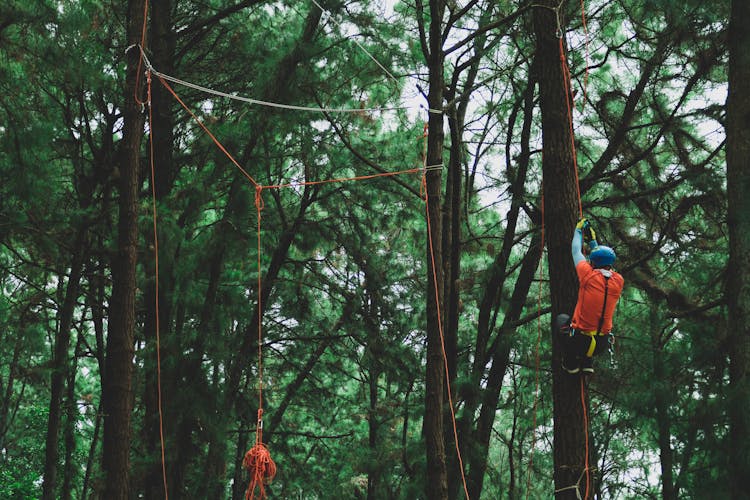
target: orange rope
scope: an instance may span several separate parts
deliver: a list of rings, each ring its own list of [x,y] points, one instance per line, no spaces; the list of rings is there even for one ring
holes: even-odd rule
[[[250,473],[251,479],[245,494],[246,500],[254,500],[256,487],[259,492],[259,499],[266,499],[265,485],[272,481],[276,474],[277,468],[266,445],[262,442],[263,416],[263,367],[262,344],[262,273],[261,250],[261,224],[262,218],[261,214],[264,207],[262,196],[263,186],[256,184],[255,199],[257,226],[257,307],[258,311],[257,318],[258,336],[257,340],[258,364],[258,408],[255,445],[247,451],[243,460],[243,466]]]
[[[578,203],[579,213],[579,217],[583,217],[579,177],[572,116],[572,110],[574,106],[570,84],[571,78],[564,47],[562,36],[559,40],[560,58],[563,75],[563,79],[570,135]],[[588,500],[590,486],[589,453],[588,418],[586,401],[585,396],[585,389],[583,377],[581,377],[581,399],[583,414],[583,424],[585,436],[585,457],[584,470],[586,477],[586,487],[584,500]],[[584,16],[584,26],[585,24],[585,14]]]
[[[159,250],[157,224],[157,208],[155,178],[155,167],[153,133],[153,116],[151,102],[151,72],[147,72],[147,96],[149,127],[149,150],[151,177],[152,193],[152,209],[155,263],[155,324],[156,346],[157,372],[157,402],[159,418],[159,428],[161,455],[161,465],[165,499],[168,500],[168,486],[166,470],[164,429],[163,420],[161,375],[160,342],[160,312],[159,289]]]
[[[145,103],[141,101],[138,95],[138,90],[140,86],[141,72],[143,65],[143,50],[145,50],[145,46],[147,26],[148,11],[149,7],[148,0],[144,0],[144,8],[142,28],[139,54],[139,60],[136,72],[136,79],[134,93],[134,101],[141,106],[145,105]],[[150,105],[150,96],[148,99]],[[148,78],[150,78],[149,74]]]
[[[165,499],[168,500],[169,494],[166,470],[165,445],[162,400],[160,341],[160,312],[159,289],[159,249],[157,219],[157,210],[155,176],[155,166],[153,132],[153,113],[151,104],[152,98],[152,76],[151,71],[146,71],[147,89],[147,97],[146,102],[141,101],[138,94],[141,78],[141,71],[143,67],[143,51],[145,47],[149,5],[148,0],[144,0],[143,24],[142,25],[138,65],[136,71],[136,79],[134,91],[134,101],[141,106],[148,105],[149,139],[149,156],[152,191],[152,210],[154,245],[154,256],[155,274],[154,278],[155,296],[155,322],[157,377],[157,409],[159,417],[159,427],[161,466]]]
[[[255,202],[257,217],[257,293],[257,301],[258,315],[257,319],[258,331],[258,375],[259,381],[258,386],[259,406],[259,421],[262,414],[263,404],[262,394],[263,388],[262,344],[262,276],[261,253],[261,213],[264,207],[264,203],[262,199],[262,186],[256,186],[255,197]]]
[[[255,187],[259,186],[255,179],[244,169],[240,165],[216,137],[187,105],[182,100],[171,87],[162,77],[157,75],[161,83],[166,88],[207,134],[217,146],[240,171]]]
[[[589,424],[587,406],[585,396],[584,376],[580,376],[581,384],[581,399],[583,415],[583,429],[585,436],[585,446],[584,469],[586,480],[586,485],[585,494],[583,500],[587,500],[589,497],[590,482],[589,443]]]
[[[464,471],[464,467],[459,445],[455,412],[453,403],[449,372],[442,320],[442,314],[440,305],[439,286],[437,279],[437,267],[432,239],[432,229],[430,219],[428,195],[426,183],[426,169],[427,129],[427,124],[425,124],[423,134],[424,144],[424,152],[423,161],[424,173],[422,178],[423,192],[425,205],[427,226],[427,236],[429,245],[430,258],[434,284],[436,313],[446,380],[447,395],[451,416],[455,448],[459,464],[464,492],[467,500],[470,498],[466,479]]]
[[[259,375],[258,392],[259,401],[258,410],[258,422],[255,445],[244,455],[243,466],[251,473],[251,481],[246,492],[246,500],[255,499],[255,490],[259,487],[259,499],[266,498],[264,485],[271,481],[276,473],[276,467],[266,446],[262,441],[263,388],[262,347],[262,316],[261,235],[261,213],[263,209],[262,190],[353,181],[358,181],[404,174],[422,173],[422,183],[421,188],[427,214],[427,225],[429,246],[433,276],[436,276],[436,265],[432,240],[432,231],[429,214],[429,206],[426,188],[426,174],[429,169],[439,167],[426,165],[427,131],[427,124],[425,124],[422,136],[424,140],[423,163],[422,167],[397,171],[351,177],[270,185],[261,185],[245,170],[240,165],[209,129],[185,103],[162,77],[157,75],[162,84],[191,116],[212,140],[215,144],[254,186],[256,191],[255,198],[257,218],[258,316],[258,371]],[[449,378],[449,374],[440,307],[438,284],[435,280],[436,303],[438,310],[438,324],[445,371],[448,400],[450,408],[456,453],[458,458],[465,495],[469,499],[468,487],[459,445],[455,412]]]
[[[590,58],[589,49],[589,37],[585,9],[585,0],[581,0],[580,3],[581,7],[582,25],[584,33],[585,57],[584,79],[583,92],[583,99],[581,107],[581,111],[582,113],[587,101],[587,91],[589,75],[589,62]]]
[[[583,217],[581,197],[576,150],[575,143],[573,121],[572,116],[573,98],[570,86],[570,73],[565,54],[563,43],[563,38],[559,38],[560,58],[562,67],[566,106],[567,106],[567,115],[571,140],[571,144],[576,186],[579,211],[579,218]]]
[[[563,80],[567,110],[567,116],[569,125],[578,203],[579,213],[579,217],[583,217],[580,185],[572,115],[572,110],[574,107],[573,97],[571,89],[571,76],[564,48],[563,38],[559,37],[560,58],[563,75]],[[586,480],[586,485],[585,494],[583,500],[588,500],[590,488],[589,451],[589,447],[588,414],[585,393],[584,377],[582,375],[580,379],[581,387],[581,398],[583,417],[583,428],[585,436],[585,446],[584,469]],[[586,38],[586,72],[584,88],[584,105],[586,99],[585,95],[588,77],[588,34],[586,24],[585,9],[584,0],[581,0],[582,22]]]
[[[261,500],[266,498],[265,485],[272,481],[276,474],[277,470],[276,465],[272,459],[269,450],[262,441],[262,429],[263,425],[262,420],[263,410],[259,408],[258,412],[256,432],[256,441],[254,446],[245,454],[242,466],[251,474],[251,479],[245,493],[245,500],[254,500],[256,487],[258,490],[258,498]]]

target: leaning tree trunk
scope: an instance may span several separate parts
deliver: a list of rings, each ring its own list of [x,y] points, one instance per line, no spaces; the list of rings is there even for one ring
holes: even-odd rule
[[[746,410],[750,398],[750,199],[747,195],[750,191],[750,91],[750,52],[746,49],[750,43],[750,34],[745,25],[750,16],[750,3],[744,0],[732,0],[729,33],[729,86],[727,104],[726,135],[729,247],[729,270],[726,288],[728,307],[729,329],[732,333],[732,347],[729,351],[730,359],[730,383],[732,399],[729,406],[731,446],[729,446],[730,490],[733,499],[747,498],[746,478],[750,472],[750,413]]]
[[[445,374],[440,322],[441,307],[443,303],[443,282],[441,220],[441,169],[435,169],[426,173],[427,223],[430,230],[427,252],[427,287],[426,294],[427,332],[425,407],[423,425],[427,466],[426,483],[426,496],[432,500],[448,499],[448,489],[445,442],[444,438]],[[444,0],[430,0],[429,54],[429,79],[428,108],[436,110],[442,109],[444,79],[443,75],[442,20],[445,8]],[[443,161],[442,151],[444,138],[443,125],[443,115],[439,113],[429,113],[426,165],[440,165]]]
[[[112,292],[106,354],[105,371],[102,387],[102,397],[104,416],[102,463],[104,478],[104,499],[127,499],[129,495],[128,475],[130,467],[129,455],[131,431],[130,424],[134,346],[135,304],[137,246],[137,207],[139,160],[144,121],[135,97],[138,85],[137,77],[139,54],[138,50],[129,50],[125,90],[124,124],[120,170],[118,240],[117,252],[112,263]],[[128,0],[128,44],[139,44],[143,21],[144,0]]]
[[[550,282],[552,321],[560,313],[571,314],[576,303],[578,283],[571,257],[570,242],[578,212],[577,188],[565,80],[560,57],[560,39],[555,35],[559,25],[553,8],[557,7],[557,0],[543,0],[542,4],[550,8],[538,7],[534,10],[534,27],[536,38],[536,67],[538,72],[543,138],[543,187],[545,222]],[[584,397],[582,377],[567,375],[561,368],[562,338],[553,331],[552,340],[554,436],[554,471],[555,499],[583,499],[586,490],[594,490],[587,483],[585,465],[590,462],[586,456],[587,436],[584,423],[584,411],[588,412],[588,401]]]

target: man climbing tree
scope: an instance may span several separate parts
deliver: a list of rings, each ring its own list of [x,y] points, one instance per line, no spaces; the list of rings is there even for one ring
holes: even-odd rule
[[[613,315],[623,287],[624,281],[621,275],[612,269],[616,257],[615,252],[608,246],[598,245],[595,232],[588,220],[583,217],[576,226],[571,245],[572,256],[579,282],[578,299],[572,321],[568,314],[561,314],[557,317],[556,324],[563,335],[565,346],[562,364],[563,369],[570,374],[582,373],[587,374],[593,373],[593,356],[608,350],[612,334]],[[584,240],[589,246],[589,259],[587,260],[582,251]]]
[[[557,0],[543,0],[534,10],[534,28],[536,40],[535,67],[538,73],[543,145],[543,193],[545,236],[547,240],[552,317],[573,309],[576,302],[577,283],[575,270],[570,261],[570,231],[576,226],[576,212],[581,213],[575,171],[572,129],[568,111],[570,94],[563,69],[566,65],[564,39],[556,36],[563,25]],[[590,490],[590,453],[586,416],[588,412],[588,402],[585,396],[582,377],[570,377],[560,368],[563,343],[560,335],[552,335],[554,430],[554,482],[556,500],[587,498]]]

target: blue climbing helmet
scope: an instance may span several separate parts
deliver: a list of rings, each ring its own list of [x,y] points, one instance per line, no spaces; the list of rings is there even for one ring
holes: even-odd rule
[[[599,245],[589,254],[589,259],[594,268],[601,268],[607,266],[611,266],[615,261],[616,255],[613,249],[607,246]]]

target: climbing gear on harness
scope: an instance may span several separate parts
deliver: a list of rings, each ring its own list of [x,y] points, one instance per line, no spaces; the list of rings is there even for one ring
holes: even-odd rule
[[[579,357],[572,352],[568,345],[574,335],[574,331],[570,325],[570,316],[566,314],[560,314],[556,317],[554,327],[556,332],[559,332],[563,336],[563,340],[565,347],[563,350],[563,357],[561,362],[561,366],[564,371],[570,374],[575,374],[580,372],[580,364]]]
[[[600,273],[605,278],[605,284],[603,301],[602,310],[599,320],[598,325],[596,332],[597,336],[601,334],[602,327],[604,323],[607,302],[609,285],[609,281],[611,274],[605,270]]]

